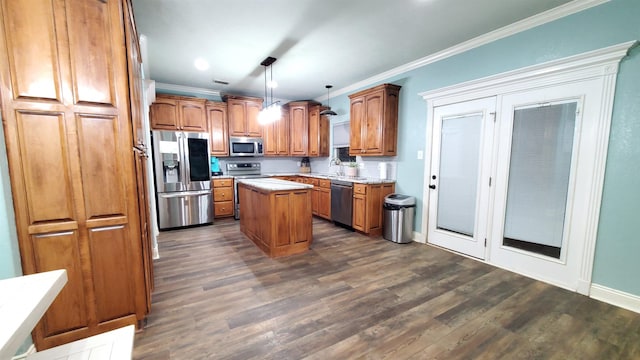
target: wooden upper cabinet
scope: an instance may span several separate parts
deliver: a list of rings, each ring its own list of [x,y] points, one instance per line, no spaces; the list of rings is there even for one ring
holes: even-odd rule
[[[223,102],[218,102],[206,101],[206,109],[210,139],[210,153],[214,156],[229,156],[228,135],[227,104]]]
[[[207,132],[207,122],[205,106],[206,99],[181,97],[172,95],[158,94],[155,101],[151,106],[151,128],[159,130],[178,130],[200,132]]]
[[[400,86],[389,84],[384,84],[350,95],[350,156],[395,156],[397,152],[398,103]]]
[[[289,108],[290,124],[290,156],[307,156],[308,152],[309,110],[309,106],[308,102],[292,102],[288,104]]]
[[[329,121],[327,117],[319,114],[320,112],[328,108],[318,105],[311,106],[309,113],[309,126],[308,149],[308,156],[316,157],[325,156],[329,156]]]
[[[193,100],[180,100],[178,104],[178,117],[180,124],[180,130],[191,131],[197,131],[202,132],[207,131],[206,115],[205,108],[205,99],[195,99]]]
[[[309,156],[316,157],[329,155],[329,122],[327,116],[321,116],[320,112],[327,108],[314,101],[298,101],[288,103],[289,108],[290,126],[290,155],[295,156]]]
[[[258,115],[262,108],[263,100],[260,98],[245,97],[228,95],[223,98],[227,103],[228,111],[229,136],[246,137],[263,137],[263,128],[258,122]]]
[[[290,122],[289,117],[289,110],[287,106],[282,106],[282,115],[279,121],[276,121],[264,127],[264,152],[265,156],[290,156],[289,145],[290,136],[289,131],[289,126]]]

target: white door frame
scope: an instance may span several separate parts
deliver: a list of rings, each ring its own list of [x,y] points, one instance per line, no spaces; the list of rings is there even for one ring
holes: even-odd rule
[[[573,290],[585,295],[589,295],[598,226],[613,104],[619,62],[637,42],[632,41],[508,72],[418,94],[427,101],[427,141],[433,141],[433,129],[434,107],[486,97],[497,96],[550,86],[573,83],[591,79],[597,81],[601,91],[601,98],[595,109],[593,128],[587,130],[592,136],[591,146],[593,175],[590,182],[590,194],[584,201],[585,210],[584,235],[584,248],[579,256],[581,260],[577,285]],[[427,235],[428,223],[429,185],[429,175],[431,171],[431,157],[428,153],[425,157],[423,196],[422,233]],[[566,284],[555,283],[552,279],[538,279],[567,288]]]

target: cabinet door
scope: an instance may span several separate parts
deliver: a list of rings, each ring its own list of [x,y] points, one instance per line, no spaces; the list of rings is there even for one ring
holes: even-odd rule
[[[263,137],[263,132],[262,125],[258,121],[258,116],[262,108],[262,103],[255,101],[246,101],[246,128],[247,136],[258,137]]]
[[[318,215],[326,219],[331,219],[331,194],[330,189],[320,188],[319,196]]]
[[[366,196],[362,194],[354,194],[353,199],[353,208],[352,227],[357,230],[365,232],[366,201]]]
[[[320,143],[319,145],[320,117],[320,111],[319,106],[313,106],[309,112],[309,124],[308,135],[309,133],[308,142],[308,155],[316,157],[319,156],[319,151]]]
[[[365,108],[364,97],[351,99],[350,112],[351,119],[350,120],[350,143],[349,154],[352,156],[361,155],[365,148],[363,135],[365,131],[364,127],[366,123],[365,118]]]
[[[313,215],[318,215],[319,213],[319,195],[320,193],[319,189],[318,189],[314,187],[311,192],[312,212]]]
[[[138,36],[133,19],[133,13],[130,2],[124,2],[123,7],[125,14],[124,18],[126,47],[127,51],[127,64],[129,80],[129,91],[133,138],[133,145],[142,148],[147,148],[145,131],[143,110],[144,106],[142,95],[142,62],[138,38]]]
[[[245,102],[241,100],[229,99],[227,104],[228,108],[228,114],[229,136],[246,136],[247,132],[246,123],[246,112]]]
[[[319,142],[319,146],[318,156],[323,157],[329,157],[329,120],[327,116],[322,116],[321,114],[319,121],[319,126],[318,130],[319,132],[318,136]]]
[[[206,117],[205,106],[203,101],[179,100],[179,113],[180,125],[179,123],[180,130],[190,131],[207,132]]]
[[[277,124],[277,130],[278,134],[277,139],[277,154],[280,156],[289,156],[290,152],[289,150],[290,142],[290,122],[289,111],[283,108],[282,114],[282,118]]]
[[[151,105],[150,114],[151,129],[168,130],[178,130],[179,127],[178,122],[178,109],[177,100],[158,97],[155,102]]]
[[[308,148],[308,125],[307,108],[304,106],[291,106],[289,112],[290,110],[290,154],[293,156],[306,156]]]
[[[264,156],[274,156],[278,155],[279,126],[279,122],[275,122],[270,124],[269,124],[264,127]]]
[[[227,116],[227,108],[225,103],[209,103],[206,107],[209,131],[210,139],[210,151],[212,156],[228,156],[229,152],[228,139]]]
[[[363,124],[363,141],[362,145],[364,149],[364,153],[370,155],[377,154],[382,155],[382,147],[383,103],[384,90],[380,90],[366,96],[365,101],[365,124]]]

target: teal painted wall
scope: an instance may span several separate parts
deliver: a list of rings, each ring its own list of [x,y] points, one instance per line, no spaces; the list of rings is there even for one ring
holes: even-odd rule
[[[406,73],[382,81],[402,86],[400,99],[398,147],[397,192],[412,195],[422,200],[425,161],[417,159],[417,150],[424,150],[429,157],[426,135],[427,115],[426,102],[417,94],[427,91],[601,48],[629,41],[640,39],[640,0],[614,0],[604,4],[486,45]],[[621,63],[617,85],[596,252],[593,279],[595,283],[640,296],[640,283],[635,275],[640,274],[640,261],[636,258],[640,251],[640,192],[636,184],[640,183],[640,74],[640,48],[635,48]],[[348,120],[349,106],[347,94],[331,99],[332,108],[341,115],[331,121]],[[422,231],[422,207],[420,203],[416,212],[415,231]]]
[[[14,213],[6,152],[2,151],[0,155],[0,184],[2,187],[0,193],[0,280],[22,275],[15,223],[15,217]],[[0,128],[0,148],[5,149],[3,128]]]

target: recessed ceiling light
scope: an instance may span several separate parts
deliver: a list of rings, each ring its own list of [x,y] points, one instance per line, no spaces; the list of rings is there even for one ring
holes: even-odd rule
[[[204,58],[200,57],[199,57],[195,59],[194,64],[194,65],[198,70],[203,71],[207,70],[209,68],[209,64]]]

